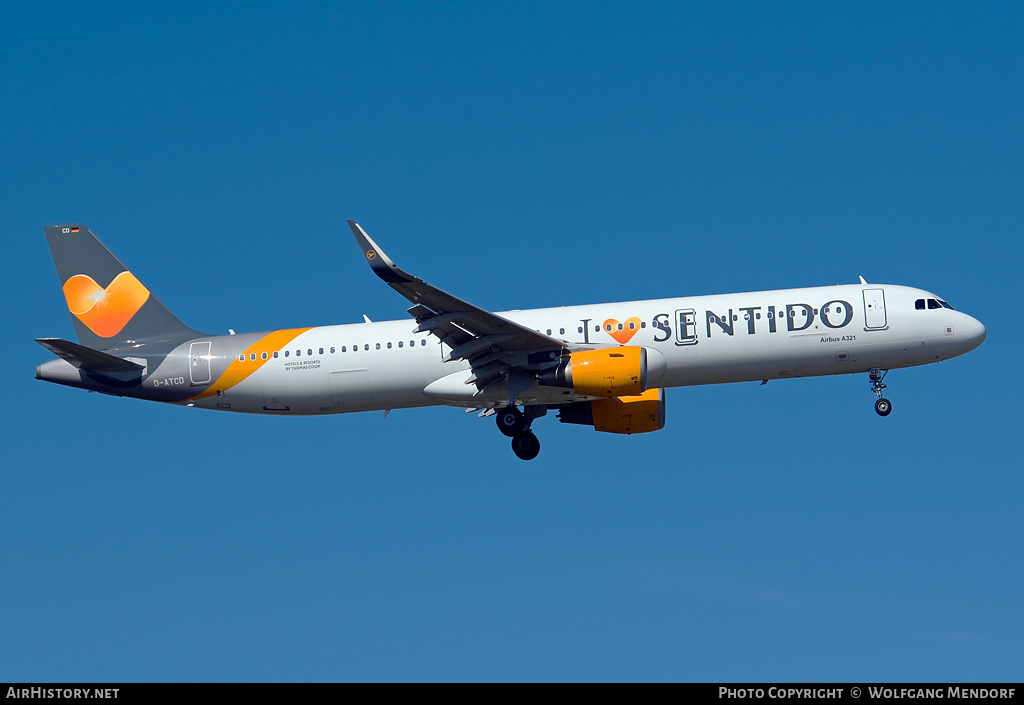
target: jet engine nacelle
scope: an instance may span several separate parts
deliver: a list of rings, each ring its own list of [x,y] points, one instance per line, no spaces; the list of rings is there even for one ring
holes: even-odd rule
[[[574,404],[560,410],[558,417],[561,422],[587,425],[591,425],[598,431],[610,433],[629,434],[652,432],[662,429],[665,423],[665,400],[664,389],[651,389],[639,395],[597,400]]]
[[[541,384],[572,388],[577,394],[610,398],[639,395],[648,389],[648,380],[652,381],[664,374],[665,364],[664,358],[656,350],[650,356],[645,348],[634,345],[573,352],[556,367],[541,373],[539,380]]]

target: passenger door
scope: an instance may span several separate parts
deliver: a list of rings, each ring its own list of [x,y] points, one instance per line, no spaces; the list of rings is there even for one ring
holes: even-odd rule
[[[883,289],[866,289],[862,291],[865,309],[865,330],[881,330],[887,328],[887,321]]]
[[[190,346],[189,361],[190,379],[192,385],[197,385],[208,384],[211,380],[211,374],[210,355],[212,343],[209,341],[204,342],[192,343]]]

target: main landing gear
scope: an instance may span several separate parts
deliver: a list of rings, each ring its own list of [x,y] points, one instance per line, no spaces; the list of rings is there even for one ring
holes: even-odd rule
[[[540,453],[540,445],[539,441],[529,428],[533,420],[537,417],[544,414],[546,410],[544,407],[525,407],[525,414],[512,405],[498,410],[495,416],[498,429],[506,436],[511,438],[512,451],[522,460],[532,460]]]
[[[892,410],[892,405],[890,401],[882,396],[882,390],[887,386],[882,382],[888,371],[877,368],[872,368],[869,373],[869,380],[871,384],[871,390],[876,396],[875,409],[877,414],[884,417],[889,415]]]

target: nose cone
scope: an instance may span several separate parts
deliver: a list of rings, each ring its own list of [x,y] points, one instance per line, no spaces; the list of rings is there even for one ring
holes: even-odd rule
[[[987,336],[987,331],[985,325],[973,317],[967,316],[967,321],[960,327],[967,338],[968,350],[972,350],[978,347],[983,343]]]

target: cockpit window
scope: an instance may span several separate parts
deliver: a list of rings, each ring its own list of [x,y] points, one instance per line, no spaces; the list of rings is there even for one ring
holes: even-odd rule
[[[915,309],[918,310],[924,310],[925,308],[925,300],[923,299],[917,299],[915,302]]]
[[[937,300],[933,299],[927,299],[928,309],[939,309],[942,307]]]
[[[955,310],[952,306],[943,300],[939,300],[939,302],[943,307],[948,309],[951,310]]]

